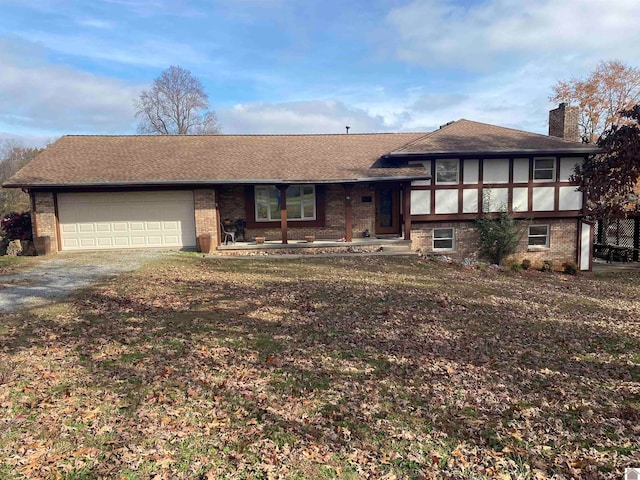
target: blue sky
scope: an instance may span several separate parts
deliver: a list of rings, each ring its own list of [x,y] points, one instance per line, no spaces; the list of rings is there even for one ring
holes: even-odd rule
[[[202,81],[225,133],[342,133],[348,124],[352,133],[378,131],[429,131],[448,121],[463,118],[545,133],[551,86],[558,80],[586,74],[602,60],[618,59],[632,66],[640,66],[639,2],[635,0],[483,0],[346,1],[282,0],[169,1],[159,0],[0,0],[0,137],[16,137],[31,145],[67,134],[135,134],[134,101],[168,65],[181,65]]]

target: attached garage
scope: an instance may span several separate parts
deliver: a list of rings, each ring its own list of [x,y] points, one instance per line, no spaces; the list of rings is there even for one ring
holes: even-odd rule
[[[176,248],[192,248],[196,247],[194,203],[193,191],[155,191],[151,192],[113,192],[61,193],[57,195],[58,216],[61,247],[63,251],[80,250],[165,247]]]

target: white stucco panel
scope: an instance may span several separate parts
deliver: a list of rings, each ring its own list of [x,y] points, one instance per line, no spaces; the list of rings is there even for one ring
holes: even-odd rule
[[[554,187],[534,187],[533,192],[532,211],[554,211],[554,203],[555,191]]]
[[[559,210],[580,210],[582,207],[582,203],[583,199],[582,192],[577,191],[575,186],[569,186],[565,187],[559,187]]]
[[[579,158],[560,158],[560,181],[564,182],[568,182],[570,177],[574,172],[575,167],[579,164],[583,164],[583,160]]]
[[[448,189],[446,190],[440,190],[436,191],[435,206],[435,214],[453,214],[458,213],[459,208],[458,203],[458,189]]]
[[[478,189],[463,189],[463,213],[478,213]]]
[[[479,160],[475,159],[468,159],[464,161],[463,165],[464,171],[464,184],[474,184],[478,183],[479,175]]]
[[[528,188],[524,187],[513,188],[513,203],[512,207],[514,212],[525,212],[529,210],[528,199]]]
[[[483,162],[483,183],[508,183],[509,177],[509,159],[485,159]]]
[[[411,190],[411,215],[423,215],[431,213],[431,190]]]
[[[514,162],[514,168],[513,181],[516,183],[524,183],[529,181],[529,159],[525,158],[515,158],[513,164]]]
[[[491,212],[506,211],[508,204],[508,188],[485,188],[483,191],[483,212]]]
[[[586,223],[581,223],[581,227],[580,231],[581,241],[580,257],[579,261],[580,265],[580,270],[589,270],[591,257],[591,243],[593,240],[593,229],[591,225]]]

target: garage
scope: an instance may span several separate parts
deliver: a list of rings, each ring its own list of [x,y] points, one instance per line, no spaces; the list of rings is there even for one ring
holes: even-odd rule
[[[156,191],[154,192],[102,192],[80,193],[58,193],[57,198],[58,216],[61,246],[63,251],[81,250],[166,247],[175,248],[192,248],[196,247],[193,191]]]

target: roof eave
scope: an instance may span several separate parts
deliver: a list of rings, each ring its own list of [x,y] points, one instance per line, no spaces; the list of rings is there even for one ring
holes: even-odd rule
[[[597,147],[571,147],[569,148],[537,149],[485,149],[481,150],[441,151],[424,151],[410,152],[394,151],[387,154],[383,157],[403,157],[426,156],[476,156],[499,155],[550,155],[573,154],[579,154],[586,155],[599,153],[603,150]]]
[[[55,189],[70,188],[124,188],[147,187],[190,186],[241,185],[284,184],[331,184],[394,181],[425,180],[432,179],[430,174],[423,175],[366,177],[323,179],[237,179],[215,180],[198,180],[154,181],[143,182],[139,181],[121,182],[101,182],[35,183],[8,182],[2,185],[3,188]]]

